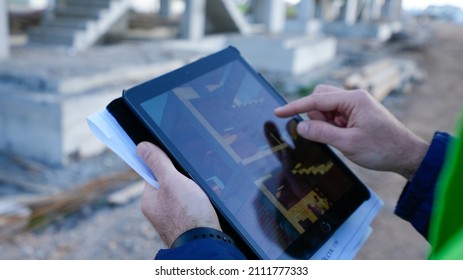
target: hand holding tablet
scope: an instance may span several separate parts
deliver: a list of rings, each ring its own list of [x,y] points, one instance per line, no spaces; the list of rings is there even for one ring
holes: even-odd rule
[[[147,185],[144,191],[142,205],[142,210],[147,218],[156,229],[167,246],[170,247],[176,238],[188,230],[198,227],[202,227],[213,228],[221,230],[220,225],[214,210],[206,195],[195,183],[184,176],[177,171],[169,159],[162,150],[148,142],[143,142],[137,146],[137,152],[157,176],[160,187],[158,191],[151,186]],[[156,218],[160,216],[164,217],[162,219]],[[192,205],[191,201],[197,202]]]
[[[108,106],[109,111],[124,111],[133,116],[121,117],[131,121],[121,125],[137,144],[145,140],[155,143],[167,153],[179,171],[193,179],[205,192],[219,215],[223,229],[232,236],[243,251],[250,257],[266,259],[294,259],[309,258],[370,195],[367,189],[334,154],[327,146],[297,137],[293,125],[302,119],[281,119],[274,116],[274,109],[287,103],[267,81],[247,64],[236,49],[229,48],[160,77],[125,91],[122,100],[117,101],[118,106]]]

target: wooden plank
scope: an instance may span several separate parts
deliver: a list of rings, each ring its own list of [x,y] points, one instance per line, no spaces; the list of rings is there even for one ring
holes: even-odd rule
[[[376,74],[392,66],[392,61],[389,59],[383,59],[368,64],[364,66],[361,70],[362,75],[366,77],[368,77]]]
[[[366,65],[358,71],[351,74],[344,80],[344,84],[347,89],[365,89],[371,93],[377,100],[382,101],[389,93],[398,88],[399,88],[402,83],[403,78],[399,64],[391,59],[384,59]]]
[[[401,74],[399,69],[392,65],[389,67],[381,71],[370,77],[369,82],[369,87],[368,89],[373,96],[379,101],[381,101],[390,93],[400,85],[401,79]]]
[[[115,205],[122,205],[127,203],[138,197],[141,197],[142,194],[144,189],[144,185],[145,185],[144,181],[138,181],[132,184],[131,184],[124,188],[109,195],[107,199],[108,202]]]
[[[14,202],[8,201],[0,201],[0,237],[9,236],[18,232],[24,229],[29,223],[32,212],[28,207],[22,204]]]
[[[25,209],[29,209],[30,213],[27,217],[27,227],[36,227],[45,225],[59,216],[71,213],[76,211],[85,205],[89,204],[115,190],[117,190],[124,186],[124,182],[131,182],[140,178],[132,169],[113,174],[104,176],[74,187],[52,194],[30,195],[22,195],[4,198],[3,200],[0,200],[0,205],[7,205],[11,203],[16,206],[18,210],[24,211],[18,205],[22,205]],[[16,223],[21,224],[26,217],[11,215],[7,213],[13,213],[15,208],[12,206],[3,212],[0,212],[0,222],[2,219],[7,223],[15,224]],[[12,231],[5,230],[5,234]],[[0,235],[4,232],[0,231]]]
[[[121,187],[120,183],[139,179],[139,176],[132,169],[125,171],[99,178],[84,184],[56,194],[45,196],[43,198],[30,201],[26,204],[32,211],[30,226],[32,227],[39,226],[52,220],[57,216],[74,212],[81,208],[83,206],[88,204],[112,191]]]

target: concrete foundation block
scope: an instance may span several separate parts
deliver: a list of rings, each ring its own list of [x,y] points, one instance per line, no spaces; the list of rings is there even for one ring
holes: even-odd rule
[[[5,103],[0,94],[0,135],[0,151],[5,151],[6,149],[6,145],[5,140],[6,140],[4,136],[6,135],[5,128],[5,118],[4,113],[5,109],[4,107]]]
[[[54,166],[64,165],[73,159],[92,156],[102,152],[106,148],[91,134],[86,122],[86,117],[91,114],[104,108],[113,99],[121,96],[121,91],[115,90],[107,90],[109,91],[89,93],[83,95],[61,96],[54,94],[39,93],[35,94],[26,94],[2,95],[1,101],[0,130],[3,137],[0,137],[0,148],[3,152],[45,163]]]
[[[61,122],[62,132],[61,136],[62,146],[62,159],[61,161],[65,163],[71,159],[76,158],[84,158],[101,153],[106,148],[90,131],[87,124],[86,118],[93,113],[104,109],[112,100],[121,96],[122,94],[121,90],[115,89],[90,93],[84,94],[67,98],[61,102],[61,107],[62,113]]]
[[[306,22],[302,22],[297,20],[287,20],[286,23],[285,28],[285,32],[294,33],[304,35],[312,35],[319,34],[321,29],[321,25],[320,21],[316,20],[311,20]]]
[[[325,23],[322,28],[323,32],[337,37],[344,38],[349,38],[358,39],[363,38],[368,39],[372,39],[376,40],[380,42],[384,42],[388,40],[396,32],[400,31],[401,27],[400,23],[385,23],[363,24],[347,25],[341,22],[333,22],[331,23]]]
[[[61,112],[58,100],[53,96],[42,94],[36,96],[32,96],[24,94],[16,94],[2,97],[1,110],[1,116],[3,123],[3,151],[8,154],[13,154],[27,158],[35,159],[44,162],[49,162],[53,164],[58,164],[61,160],[61,148],[62,144],[61,137]]]
[[[267,71],[294,75],[298,75],[311,70],[315,67],[326,63],[334,59],[336,54],[337,39],[331,37],[315,36],[316,37],[306,36],[292,36],[284,37],[280,36],[276,37],[270,36],[252,36],[248,37],[229,37],[229,44],[237,47],[245,58],[256,68],[262,71]]]
[[[103,109],[108,103],[122,95],[122,90],[166,73],[185,64],[193,58],[199,57],[199,53],[182,51],[176,52],[177,57],[170,57],[170,53],[150,56],[149,50],[171,50],[160,44],[141,44],[134,50],[129,46],[122,46],[97,50],[93,53],[80,54],[76,59],[58,51],[54,54],[42,53],[40,48],[33,53],[25,53],[16,60],[2,65],[0,73],[0,153],[9,154],[33,160],[53,166],[62,166],[73,160],[97,155],[105,150],[105,146],[92,134],[87,125],[86,117]]]

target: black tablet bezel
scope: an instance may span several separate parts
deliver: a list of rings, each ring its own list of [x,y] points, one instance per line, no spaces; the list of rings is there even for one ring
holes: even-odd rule
[[[238,50],[233,47],[229,47],[224,50],[201,59],[169,73],[124,91],[123,98],[126,103],[147,128],[157,139],[157,143],[170,157],[183,174],[187,175],[200,185],[207,186],[205,180],[199,176],[195,169],[177,149],[151,119],[141,106],[142,102],[164,93],[231,62],[239,60],[246,68],[282,105],[287,104],[282,96],[258,73],[243,59]],[[338,157],[328,146],[321,144],[319,145],[328,152],[335,163],[351,177],[357,187],[351,189],[323,216],[299,238],[291,244],[280,258],[299,259],[308,259],[355,210],[364,201],[368,199],[370,195],[368,190],[363,184]],[[262,259],[269,258],[266,254],[253,239],[246,236],[246,231],[222,203],[215,193],[208,188],[202,188],[207,194],[218,213],[242,240],[244,244],[250,248],[253,254]]]

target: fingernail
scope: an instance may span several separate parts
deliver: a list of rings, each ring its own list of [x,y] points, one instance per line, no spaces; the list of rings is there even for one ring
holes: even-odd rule
[[[305,136],[303,135],[307,135],[309,127],[309,124],[306,122],[300,122],[297,126],[297,130],[299,134]]]
[[[149,147],[147,143],[143,142],[137,146],[137,152],[140,157],[145,160],[147,156]]]

